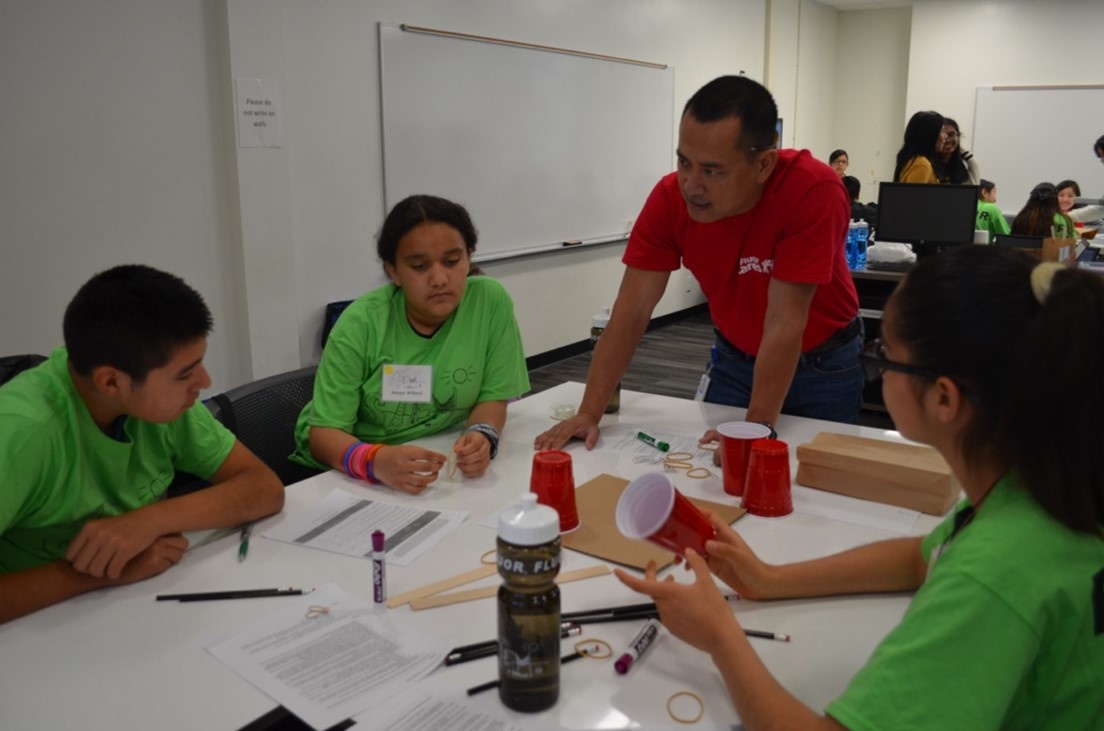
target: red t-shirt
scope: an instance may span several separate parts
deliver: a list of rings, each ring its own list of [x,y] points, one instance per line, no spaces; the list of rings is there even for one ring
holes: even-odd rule
[[[778,161],[758,203],[750,211],[709,223],[697,223],[689,217],[675,172],[663,177],[653,189],[633,227],[623,260],[627,266],[650,271],[673,271],[684,265],[694,274],[707,298],[713,323],[728,341],[747,354],[757,355],[762,337],[770,277],[789,282],[817,284],[802,341],[802,353],[816,348],[857,316],[858,298],[845,258],[845,244],[851,204],[837,173],[804,150],[780,149]]]

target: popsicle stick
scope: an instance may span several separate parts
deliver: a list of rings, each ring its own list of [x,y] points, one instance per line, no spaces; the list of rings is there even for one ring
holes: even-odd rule
[[[497,573],[497,565],[484,565],[466,572],[390,597],[387,602],[388,608],[394,608],[415,600],[457,587],[492,575]]]
[[[419,610],[469,601],[495,596],[498,592],[499,586],[487,586],[446,594],[425,595],[410,601],[412,609]],[[610,569],[603,564],[587,568],[563,573],[556,577],[556,582],[560,584],[610,574]]]

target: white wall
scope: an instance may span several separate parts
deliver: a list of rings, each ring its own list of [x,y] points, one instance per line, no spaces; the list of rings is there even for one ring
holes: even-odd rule
[[[481,0],[459,3],[448,0],[358,2],[352,0],[317,3],[229,0],[231,75],[278,79],[285,108],[287,149],[237,161],[243,188],[243,227],[271,219],[273,203],[287,206],[276,215],[283,230],[267,225],[255,246],[244,232],[247,270],[251,251],[274,247],[282,258],[291,247],[293,263],[289,270],[280,269],[250,308],[254,344],[259,332],[270,331],[274,340],[285,335],[265,325],[266,300],[281,299],[280,318],[292,307],[298,338],[292,349],[302,362],[316,361],[323,308],[328,301],[352,298],[384,282],[374,251],[374,236],[383,218],[376,23],[407,23],[668,63],[675,67],[677,108],[699,85],[720,74],[746,70],[750,76],[763,77],[765,4],[750,0],[577,0],[565,2]],[[544,352],[586,338],[592,313],[613,301],[623,268],[619,262],[623,244],[588,250],[488,263],[484,271],[500,279],[514,297],[527,355]],[[670,313],[703,301],[700,290],[677,272],[656,314]],[[269,167],[278,176],[286,159],[287,191],[269,183]],[[267,371],[268,363],[254,359],[254,371]],[[611,185],[617,185],[617,170],[605,171]],[[245,203],[250,191],[258,191],[255,206]]]
[[[203,294],[217,319],[209,345],[208,364],[219,388],[239,383],[247,374],[238,343],[243,337],[237,316],[240,270],[237,266],[223,132],[218,14],[209,1],[102,0],[93,4],[76,0],[3,1],[0,5],[0,236],[0,326],[4,353],[47,352],[61,343],[61,314],[78,287],[96,272],[121,263],[141,262],[177,273]]]
[[[207,358],[218,390],[315,360],[322,308],[326,302],[355,296],[383,281],[371,249],[382,211],[376,22],[406,22],[672,63],[676,70],[676,107],[706,80],[742,70],[772,87],[786,122],[787,143],[825,157],[836,145],[847,148],[869,199],[876,181],[889,176],[904,121],[916,109],[934,108],[957,117],[970,134],[977,85],[1097,83],[1100,66],[1093,44],[1076,42],[1078,29],[1102,27],[1104,4],[1091,0],[1043,3],[926,0],[909,10],[835,11],[812,0],[421,0],[323,0],[307,3],[290,0],[99,0],[6,0],[0,6],[0,313],[5,353],[47,352],[60,341],[60,314],[76,288],[94,272],[121,262],[141,261],[179,273],[205,295],[217,319]],[[487,265],[513,293],[530,356],[585,338],[591,312],[613,300],[621,272],[619,244],[560,256],[546,255]],[[232,81],[235,76],[277,79],[284,101],[284,148],[239,150],[233,141]],[[695,286],[676,273],[658,315],[702,301]],[[1046,134],[1062,134],[1059,114],[1054,127],[1027,144],[1045,144]]]
[[[885,180],[892,181],[896,154],[902,143],[905,115],[911,24],[911,8],[864,11],[848,11],[840,14],[837,54],[835,103],[833,107],[832,128],[837,145],[819,151],[825,159],[836,146],[848,150],[850,163],[848,174],[858,178],[862,186],[861,197],[863,201],[876,201],[879,183]]]
[[[930,108],[957,119],[964,134],[963,147],[974,148],[974,115],[977,86],[1100,84],[1104,79],[1104,66],[1096,39],[1104,23],[1104,4],[1096,0],[1061,0],[1041,4],[1026,0],[1005,0],[1001,2],[931,0],[914,8],[907,107],[911,111]],[[1079,114],[1077,109],[1055,109],[1049,122],[1018,142],[1026,148],[1043,149],[1059,141],[1076,145],[1098,177],[1079,180],[1084,190],[1098,190],[1104,182],[1104,173],[1092,158],[1092,143],[1104,130],[1104,119],[1096,120],[1099,126],[1090,137],[1069,141],[1062,116]],[[1026,188],[1017,194],[1007,186],[998,201],[1005,212],[1016,213],[1026,200]],[[1023,169],[1020,178],[1036,181],[1052,177],[1049,166],[1035,173]],[[1017,147],[1005,150],[1004,167],[1019,154]],[[986,177],[987,159],[977,159],[982,177]],[[953,55],[946,52],[947,47],[957,49]],[[1000,190],[1002,180],[994,178]]]

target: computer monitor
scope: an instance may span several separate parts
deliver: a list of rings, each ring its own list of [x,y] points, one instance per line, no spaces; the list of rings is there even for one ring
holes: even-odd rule
[[[1039,236],[1018,235],[1008,234],[997,234],[994,238],[994,245],[1005,248],[1026,249],[1043,249],[1043,237]]]
[[[949,246],[972,243],[977,218],[978,186],[881,182],[879,191],[876,241],[905,243],[912,247],[918,258],[936,253]]]

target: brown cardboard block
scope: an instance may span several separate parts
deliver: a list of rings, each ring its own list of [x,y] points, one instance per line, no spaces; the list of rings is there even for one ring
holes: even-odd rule
[[[1072,261],[1075,257],[1077,240],[1073,238],[1044,238],[1042,247],[1038,249],[1021,249],[1025,252],[1044,262],[1058,262],[1063,263]]]
[[[802,485],[915,510],[934,515],[944,515],[958,500],[961,488],[944,459],[930,447],[823,432],[810,443],[797,446],[798,468],[796,482]]]

